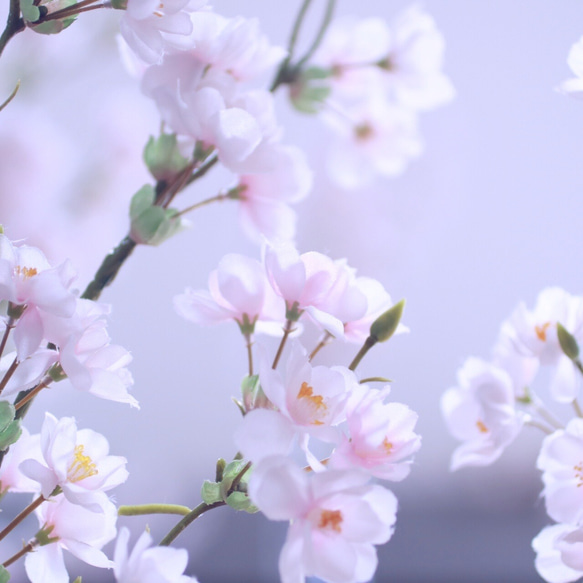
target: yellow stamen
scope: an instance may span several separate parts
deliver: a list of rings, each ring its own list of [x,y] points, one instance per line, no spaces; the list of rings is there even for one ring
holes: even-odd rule
[[[394,446],[390,441],[389,443],[388,438],[385,437],[382,444],[384,449],[385,449],[386,454],[390,455],[391,454],[394,447]]]
[[[336,532],[341,533],[341,525],[343,521],[343,517],[341,511],[337,510],[322,510],[320,517],[320,521],[317,527],[323,529],[328,528]]]
[[[322,410],[322,412],[327,410],[327,406],[324,402],[323,396],[313,394],[313,387],[307,384],[307,382],[303,382],[297,396],[298,399],[304,399],[310,403],[317,411]],[[313,425],[321,425],[324,423],[317,419],[312,422]]]
[[[68,469],[67,476],[69,481],[74,483],[97,474],[98,472],[96,465],[89,456],[84,455],[84,445],[80,444],[75,447],[74,454],[74,459]]]
[[[479,431],[482,433],[487,433],[488,431],[488,429],[484,423],[480,420],[479,419],[476,423],[477,426]]]
[[[545,342],[547,338],[546,336],[547,330],[550,326],[550,322],[547,322],[541,326],[535,325],[535,332],[537,336],[540,341]]]
[[[36,275],[37,275],[38,272],[36,268],[32,268],[24,267],[19,265],[14,268],[14,271],[15,275],[22,277],[24,279],[29,279]]]
[[[578,481],[577,486],[578,488],[582,486],[583,486],[583,460],[573,467],[575,473],[575,477]]]

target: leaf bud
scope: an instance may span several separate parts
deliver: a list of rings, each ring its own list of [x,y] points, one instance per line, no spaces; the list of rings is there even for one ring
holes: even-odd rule
[[[579,347],[577,342],[573,335],[566,330],[561,323],[557,322],[557,334],[560,346],[566,356],[572,360],[576,360],[579,356]]]
[[[377,342],[384,342],[390,339],[395,332],[400,322],[405,304],[405,300],[403,299],[381,315],[372,323],[370,330],[370,336],[374,338]]]

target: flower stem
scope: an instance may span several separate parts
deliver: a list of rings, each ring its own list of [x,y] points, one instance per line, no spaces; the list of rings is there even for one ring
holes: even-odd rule
[[[229,489],[229,493],[235,492],[237,488],[242,479],[247,471],[251,468],[252,462],[250,461],[246,463],[246,464],[237,475],[233,480]]]
[[[132,505],[123,505],[118,508],[118,516],[135,516],[157,514],[187,515],[192,511],[189,507],[171,504],[162,504],[152,503],[154,504]]]
[[[2,392],[17,368],[19,364],[16,356],[0,382],[0,393]]]
[[[17,412],[28,403],[38,395],[42,389],[47,388],[52,381],[51,377],[47,377],[32,389],[21,397],[20,398],[21,392],[17,397],[17,399],[14,405]]]
[[[312,44],[306,53],[298,62],[295,67],[298,71],[313,55],[321,43],[332,19],[335,8],[336,0],[328,0],[326,10],[318,32]]]
[[[10,558],[3,563],[2,564],[3,567],[6,568],[14,563],[29,552],[33,551],[36,546],[36,541],[32,541],[27,544],[19,551]]]
[[[249,376],[253,376],[254,372],[253,371],[253,362],[252,343],[253,345],[252,339],[252,335],[250,334],[245,334],[247,352],[248,360],[248,366]]]
[[[579,418],[583,418],[583,411],[577,399],[574,399],[572,403],[573,408],[576,414]]]
[[[532,406],[539,415],[550,425],[556,429],[562,429],[564,428],[561,422],[545,407],[543,402],[534,394],[532,397]]]
[[[6,26],[0,38],[0,56],[9,41],[9,40],[18,33],[25,29],[24,21],[20,16],[20,4],[19,0],[10,0],[8,17]]]
[[[208,511],[218,507],[224,506],[227,504],[222,501],[218,501],[211,504],[207,504],[203,502],[196,507],[186,515],[184,517],[159,543],[160,546],[168,546],[195,520]]]
[[[0,540],[4,539],[9,533],[46,500],[41,494],[39,497],[35,499],[32,503],[23,510],[0,532]]]
[[[197,209],[207,205],[213,202],[216,202],[224,200],[229,197],[222,193],[215,196],[211,197],[199,202],[192,205],[180,211],[176,216],[180,216]]]
[[[542,431],[546,434],[549,435],[551,434],[555,431],[542,423],[535,420],[527,420],[529,421],[525,421],[525,425],[531,426],[536,428]]]
[[[293,320],[288,319],[285,324],[283,337],[282,338],[276,354],[272,365],[272,369],[276,369],[284,348],[286,342],[289,335],[293,329]]]
[[[354,371],[364,357],[370,349],[377,343],[377,339],[373,336],[369,336],[365,341],[365,342],[357,354],[348,368],[353,371]]]
[[[11,331],[14,327],[15,323],[14,319],[10,317],[6,325],[6,327],[4,333],[0,342],[0,357],[2,356],[10,333]]]
[[[334,336],[327,331],[326,331],[323,336],[319,342],[310,354],[309,357],[310,362],[317,354],[320,350],[330,343]]]

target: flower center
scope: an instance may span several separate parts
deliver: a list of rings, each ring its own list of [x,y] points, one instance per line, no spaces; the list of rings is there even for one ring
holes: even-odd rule
[[[74,458],[68,469],[67,476],[68,480],[73,483],[78,482],[84,479],[92,476],[98,474],[98,471],[96,465],[89,456],[84,455],[84,445],[80,444],[75,447],[74,454]]]
[[[382,443],[383,448],[387,455],[390,455],[394,449],[394,445],[390,442],[389,442],[387,437],[386,436]]]
[[[575,478],[577,481],[577,487],[579,487],[583,486],[583,460],[573,467],[573,469],[575,473]]]
[[[318,524],[318,528],[323,529],[331,530],[338,533],[342,532],[341,525],[343,521],[343,517],[340,510],[322,510],[320,515],[320,519]]]
[[[303,382],[296,398],[308,404],[310,408],[317,417],[319,413],[324,413],[327,409],[323,396],[313,394],[313,387],[306,382]],[[316,419],[311,422],[316,425],[322,425],[323,421]]]
[[[488,429],[484,423],[480,420],[479,419],[476,423],[476,425],[481,433],[487,433],[488,431]]]
[[[25,280],[29,279],[38,274],[37,268],[30,268],[18,265],[14,269],[14,275],[21,278]]]
[[[367,123],[363,123],[355,126],[354,130],[355,136],[358,141],[365,141],[372,137],[373,133],[374,133],[373,129],[371,125]]]
[[[547,330],[550,326],[550,322],[547,322],[542,325],[543,326],[535,325],[535,331],[536,335],[541,342],[545,342],[547,338]]]

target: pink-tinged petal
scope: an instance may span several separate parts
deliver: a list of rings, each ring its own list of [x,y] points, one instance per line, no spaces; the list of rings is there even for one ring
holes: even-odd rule
[[[91,393],[102,398],[113,401],[122,403],[126,403],[135,408],[139,408],[139,402],[128,392],[128,388],[133,382],[131,375],[118,374],[122,371],[115,372],[99,369],[93,369],[91,372],[91,382],[90,386],[87,390]]]
[[[160,23],[157,30],[171,34],[176,34],[185,36],[191,34],[193,27],[192,23],[188,14],[183,12],[171,15],[167,15],[162,19],[160,19]]]
[[[304,531],[307,525],[302,521],[291,523],[288,531],[286,540],[282,548],[279,559],[279,570],[282,583],[305,583],[305,578],[306,574],[303,566],[304,562],[303,558],[304,552]]]
[[[60,275],[56,269],[51,269],[41,272],[30,279],[29,293],[31,302],[40,308],[59,316],[66,318],[72,316],[75,311],[77,298],[63,285]]]
[[[122,527],[119,532],[118,535],[115,548],[113,562],[114,560],[114,573],[117,579],[119,579],[121,575],[121,566],[127,562],[128,558],[128,545],[130,537],[130,530],[126,527]],[[149,546],[151,539],[147,532],[143,532],[141,539],[145,535],[149,540],[147,546]]]
[[[25,569],[28,577],[32,583],[69,583],[69,576],[65,566],[62,549],[58,544],[51,544],[38,548],[34,552],[26,554],[25,563]]]
[[[13,280],[13,273],[14,263],[11,261],[0,257],[0,299],[13,301],[15,299],[15,286]]]
[[[291,244],[279,244],[276,246],[267,248],[265,256],[265,263],[269,279],[276,293],[285,299],[288,304],[290,305],[299,300],[304,288],[306,281],[306,270],[298,252]]]
[[[3,390],[3,396],[8,396],[14,394],[19,391],[31,388],[39,382],[45,375],[50,366],[58,360],[58,353],[53,350],[39,349],[31,356],[20,363]],[[11,361],[15,357],[11,355],[10,357]]]
[[[294,210],[283,202],[266,199],[244,199],[240,201],[239,214],[240,221],[244,232],[249,238],[258,243],[262,242],[264,237],[269,241],[291,241],[295,238],[297,216]]]
[[[312,534],[312,544],[310,550],[310,557],[308,569],[312,574],[322,579],[339,583],[354,583],[357,560],[356,548],[341,536],[315,530]]]
[[[249,485],[249,493],[252,500],[270,520],[291,520],[301,516],[307,511],[309,502],[307,484],[307,478],[305,472],[286,458],[280,457],[274,457],[266,459],[255,467]]]
[[[254,409],[245,415],[241,425],[236,432],[234,437],[237,448],[243,453],[244,457],[256,463],[269,456],[280,455],[284,456],[288,454],[295,434],[293,427],[290,421],[279,412],[265,409]]]
[[[344,336],[344,325],[338,318],[319,309],[312,306],[305,307],[305,312],[318,324],[326,331],[333,335],[334,337],[341,338]]]
[[[212,324],[227,321],[233,318],[233,313],[216,304],[217,303],[207,291],[195,291],[186,288],[185,293],[174,297],[174,306],[177,312],[181,317],[198,324]]]
[[[111,568],[113,564],[102,551],[95,548],[87,544],[73,540],[67,540],[65,548],[79,559],[86,563],[95,567],[104,568]]]
[[[74,387],[78,390],[88,391],[91,387],[92,381],[91,375],[89,371],[80,361],[75,350],[75,338],[72,338],[69,342],[62,347],[60,354],[60,363],[64,371]]]
[[[319,473],[314,475],[311,483],[312,495],[315,500],[321,500],[328,497],[348,489],[364,486],[371,478],[361,472],[351,471],[331,471]]]
[[[29,357],[38,349],[43,338],[43,325],[38,310],[33,306],[29,306],[16,324],[14,331],[14,339],[17,351],[18,360],[21,361]]]
[[[560,551],[557,547],[557,540],[575,528],[574,526],[563,524],[557,524],[552,526],[544,528],[532,541],[532,546],[537,555],[535,562],[536,569],[540,576],[549,583],[569,583],[578,579],[582,576],[582,572],[569,567],[563,562]]]
[[[44,497],[48,498],[57,485],[58,482],[54,473],[48,468],[35,459],[26,459],[18,466],[23,475],[32,480],[39,483],[41,487],[41,492]]]

